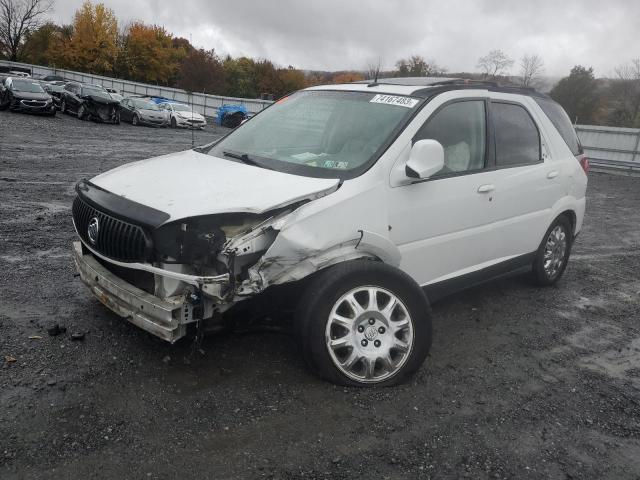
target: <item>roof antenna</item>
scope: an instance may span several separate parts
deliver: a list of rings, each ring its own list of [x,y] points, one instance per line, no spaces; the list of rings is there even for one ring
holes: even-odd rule
[[[379,57],[377,65],[375,70],[374,79],[373,83],[368,84],[367,86],[369,87],[373,87],[378,85],[378,78],[380,70],[381,64],[380,58]]]

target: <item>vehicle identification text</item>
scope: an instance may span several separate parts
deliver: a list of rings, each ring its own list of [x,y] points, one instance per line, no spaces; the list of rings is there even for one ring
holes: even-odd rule
[[[408,108],[412,108],[419,103],[419,100],[413,98],[398,96],[389,95],[377,94],[370,101],[370,103],[379,103],[391,105],[395,105],[404,107]]]

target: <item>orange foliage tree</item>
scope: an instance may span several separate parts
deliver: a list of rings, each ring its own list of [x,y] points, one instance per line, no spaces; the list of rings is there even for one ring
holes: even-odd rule
[[[173,37],[164,28],[154,25],[147,25],[141,22],[134,22],[128,26],[123,37],[120,55],[119,68],[124,76],[133,80],[166,85],[176,78],[180,63],[187,53],[183,47],[174,47]]]

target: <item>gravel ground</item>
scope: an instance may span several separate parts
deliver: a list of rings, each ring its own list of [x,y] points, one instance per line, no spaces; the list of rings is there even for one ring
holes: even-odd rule
[[[258,332],[207,337],[203,345],[204,353],[185,363],[191,345],[188,340],[172,346],[122,321],[90,296],[74,273],[69,247],[74,237],[69,211],[75,182],[124,163],[191,147],[191,132],[139,127],[100,125],[62,116],[52,119],[0,112],[0,479],[23,478],[80,479],[103,478],[307,478],[352,479],[475,478],[640,479],[640,178],[591,173],[586,221],[565,276],[555,288],[537,289],[518,277],[469,290],[434,305],[434,343],[429,359],[411,382],[391,389],[347,389],[322,382],[307,372],[291,338],[284,333]],[[224,132],[208,127],[206,132],[195,132],[195,144],[202,144]],[[66,333],[50,337],[46,329],[55,322],[67,328]],[[84,340],[73,341],[72,333],[85,333]]]

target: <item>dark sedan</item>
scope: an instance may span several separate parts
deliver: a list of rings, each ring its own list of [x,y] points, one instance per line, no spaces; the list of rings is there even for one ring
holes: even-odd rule
[[[90,119],[96,121],[120,124],[120,103],[116,100],[112,98],[108,92],[99,86],[71,82],[64,85],[60,98],[60,110],[64,113],[75,114],[78,118],[83,120]]]
[[[39,83],[29,78],[23,78],[7,77],[4,82],[4,86],[0,94],[0,109],[4,109],[8,108],[13,111],[19,111],[43,114],[55,116],[56,110],[51,96],[45,92]]]

